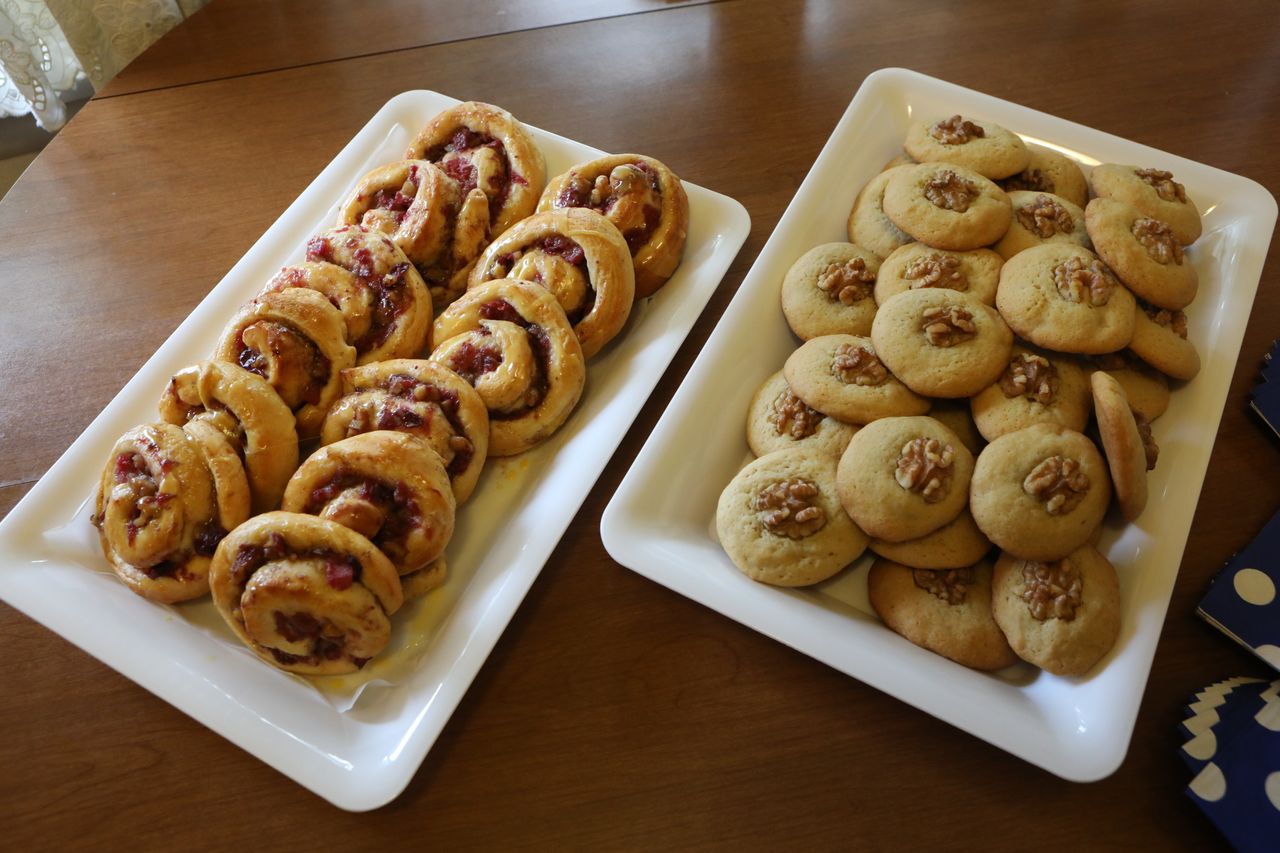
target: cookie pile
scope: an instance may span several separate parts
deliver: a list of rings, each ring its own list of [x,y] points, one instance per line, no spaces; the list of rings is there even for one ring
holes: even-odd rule
[[[574,167],[547,184],[544,159],[526,128],[499,107],[469,101],[434,116],[400,161],[375,170],[356,183],[335,227],[308,240],[304,261],[281,269],[227,324],[210,359],[175,373],[161,397],[158,422],[134,427],[116,442],[101,477],[93,517],[105,555],[116,574],[137,594],[166,604],[191,600],[209,593],[231,630],[264,661],[292,673],[323,675],[357,671],[389,644],[392,617],[406,599],[424,594],[446,580],[445,550],[488,457],[517,455],[541,444],[563,425],[584,393],[587,360],[622,332],[635,300],[659,289],[679,265],[688,231],[688,202],[678,178],[661,162],[635,154],[604,157]]]
[[[1146,477],[1159,455],[1149,425],[1169,407],[1169,380],[1188,381],[1200,370],[1183,311],[1195,297],[1198,277],[1185,249],[1200,235],[1200,215],[1180,184],[1165,170],[1108,164],[1095,167],[1089,180],[1074,160],[989,122],[958,115],[910,127],[903,151],[859,192],[848,219],[849,242],[815,246],[793,264],[781,285],[782,312],[801,344],[755,394],[747,418],[747,441],[756,458],[727,485],[717,507],[717,532],[734,565],[758,581],[787,586],[811,585],[833,576],[870,548],[877,556],[867,576],[871,604],[886,625],[912,642],[971,667],[990,671],[1023,659],[1057,675],[1085,675],[1109,651],[1119,633],[1120,601],[1117,571],[1095,547],[1113,499],[1126,521],[1137,518],[1146,504]]]

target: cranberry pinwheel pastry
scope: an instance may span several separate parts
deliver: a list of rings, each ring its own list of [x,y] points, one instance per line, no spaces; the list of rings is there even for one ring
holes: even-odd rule
[[[183,369],[172,377],[159,403],[159,414],[164,421],[178,426],[199,421],[213,426],[226,438],[242,460],[251,494],[253,512],[259,513],[278,508],[286,484],[298,464],[298,441],[293,414],[272,386],[261,376],[230,362],[204,361]]]
[[[537,213],[508,229],[487,247],[469,273],[468,287],[476,287],[487,281],[506,277],[536,282],[553,294],[564,310],[580,342],[584,357],[590,358],[621,331],[631,311],[635,293],[633,266],[628,246],[618,229],[604,216],[585,207]]]
[[[391,562],[368,539],[340,524],[315,516],[273,511],[256,517],[235,528],[219,545],[210,568],[209,582],[215,607],[236,635],[262,659],[286,671],[310,675],[329,675],[355,672],[387,646],[391,632],[390,617],[404,602],[400,580]]]
[[[433,316],[431,297],[421,276],[406,256],[387,235],[357,225],[337,227],[312,238],[306,246],[306,263],[281,270],[266,287],[267,291],[296,287],[310,288],[322,293],[342,312],[347,329],[347,338],[357,351],[357,363],[363,364],[392,358],[411,357],[430,349],[430,333]],[[351,274],[352,282],[337,273],[333,265]]]
[[[592,208],[609,218],[625,238],[634,259],[636,297],[641,298],[652,295],[668,280],[680,263],[686,241],[689,214],[687,197],[680,180],[660,161],[634,153],[603,157],[574,167],[549,182],[539,201],[538,211],[580,207]]]
[[[394,430],[423,438],[441,458],[451,481],[455,499],[458,504],[465,502],[474,489],[488,453],[489,415],[484,402],[471,384],[445,366],[426,360],[399,359],[347,369],[341,374],[344,395],[329,412],[321,431],[321,442],[325,445],[359,434],[379,430]]]
[[[557,299],[538,284],[503,278],[469,290],[436,319],[434,335],[438,343],[429,359],[456,372],[475,387],[490,413],[489,456],[511,456],[532,448],[548,438],[566,421],[580,398],[585,384],[585,362],[580,345]]]
[[[446,174],[459,184],[464,199],[476,188],[484,194],[490,234],[496,235],[533,213],[546,180],[545,160],[527,130],[508,112],[498,107],[480,102],[465,102],[437,114],[420,132],[406,151],[406,160],[427,160],[440,166]]]
[[[361,179],[341,209],[338,220],[344,225],[360,225],[387,235],[414,265],[428,286],[435,310],[440,311],[465,289],[466,270],[490,239],[489,203],[484,191],[474,187],[464,194],[461,184],[435,165],[426,160],[409,160],[377,168]]]
[[[289,288],[281,291],[263,293],[242,307],[224,330],[214,353],[215,360],[232,362],[266,379],[294,415],[299,437],[304,439],[316,436],[327,411],[341,393],[340,371],[355,364],[356,350],[346,342],[343,315],[322,294],[306,288]]]
[[[341,524],[370,539],[391,561],[400,575],[418,571],[441,555],[454,532],[455,500],[442,459],[421,439],[400,432],[374,431],[347,438],[319,449],[301,465],[288,484],[281,507],[286,511],[315,515]]]
[[[221,432],[205,422],[192,422],[185,428],[166,423],[142,425],[129,430],[115,444],[101,478],[93,517],[105,555],[117,575],[137,594],[166,604],[196,598],[209,591],[209,561],[225,534],[250,516],[249,487],[238,456]]]

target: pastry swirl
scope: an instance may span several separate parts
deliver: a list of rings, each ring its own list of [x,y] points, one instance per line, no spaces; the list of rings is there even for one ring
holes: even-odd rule
[[[659,160],[635,154],[623,154],[599,158],[576,166],[549,181],[538,203],[538,212],[559,208],[589,207],[605,215],[621,232],[632,254],[635,270],[635,290],[637,299],[652,295],[671,277],[681,261],[687,235],[689,214],[687,196],[679,178]]]
[[[204,361],[183,369],[172,377],[159,403],[161,419],[175,425],[202,422],[213,426],[223,434],[242,458],[255,514],[278,508],[287,481],[298,464],[298,441],[293,413],[265,379],[230,362]]]
[[[126,432],[115,444],[100,480],[93,520],[99,530],[103,551],[114,572],[137,594],[154,601],[169,603],[194,599],[209,591],[209,561],[222,537],[250,515],[249,488],[237,454],[218,430],[204,422],[192,422],[187,430],[167,423],[141,425]]]
[[[400,432],[376,431],[355,435],[319,449],[302,464],[287,485],[282,505],[284,511],[315,515],[341,524],[370,539],[391,561],[400,575],[417,572],[442,554],[454,530],[455,500],[443,462],[424,440]]]
[[[430,335],[433,312],[430,294],[421,276],[406,256],[387,235],[356,225],[337,227],[311,238],[306,247],[306,261],[312,265],[320,262],[341,267],[353,276],[357,290],[355,299],[342,298],[348,290],[329,285],[329,279],[336,274],[326,268],[310,266],[285,267],[267,288],[279,288],[282,277],[291,283],[283,285],[307,287],[323,292],[342,312],[348,329],[348,341],[356,348],[358,365],[393,358],[412,357],[431,347]]]
[[[234,633],[263,660],[285,671],[311,675],[342,674],[358,670],[388,645],[391,629],[389,618],[402,604],[403,595],[398,575],[388,558],[363,536],[337,523],[313,516],[273,511],[256,517],[239,526],[220,543],[211,563],[209,581],[215,606]]]
[[[399,359],[347,369],[342,374],[344,395],[329,412],[321,431],[321,443],[327,445],[348,437],[377,430],[394,430],[416,436],[427,441],[444,462],[458,504],[465,502],[474,489],[488,453],[489,413],[478,392],[465,380],[443,365],[425,360]]]
[[[242,307],[224,330],[213,359],[232,362],[266,379],[293,413],[300,439],[317,435],[326,412],[340,393],[340,371],[354,364],[356,352],[345,340],[345,328],[342,314],[320,293],[304,288],[289,288],[282,291],[264,293]]]
[[[438,165],[460,185],[463,198],[469,197],[473,189],[479,189],[484,195],[490,234],[498,234],[533,213],[546,180],[546,170],[543,155],[524,126],[507,111],[489,104],[471,101],[459,104],[436,115],[420,132],[406,151],[405,160],[427,160]]]
[[[537,282],[554,295],[564,310],[582,346],[584,358],[592,357],[621,331],[631,311],[635,291],[633,267],[628,247],[617,228],[605,216],[585,207],[536,213],[506,231],[487,247],[471,270],[468,287],[476,287],[486,281],[507,277]]]
[[[471,289],[437,318],[434,335],[439,343],[430,358],[456,372],[476,388],[490,413],[489,455],[510,456],[532,448],[548,438],[565,422],[580,398],[585,384],[585,362],[580,345],[557,299],[537,284],[504,278]]]

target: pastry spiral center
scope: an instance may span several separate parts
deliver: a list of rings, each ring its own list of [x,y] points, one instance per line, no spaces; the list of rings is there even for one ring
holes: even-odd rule
[[[538,282],[554,295],[571,321],[585,313],[590,307],[591,290],[585,271],[562,254],[552,254],[541,247],[524,253],[515,263],[507,277]]]
[[[282,323],[263,320],[249,325],[241,333],[242,349],[238,357],[239,365],[266,378],[292,410],[306,404],[316,404],[330,373],[330,362],[312,341],[300,332]]]
[[[445,362],[473,385],[490,411],[503,412],[517,411],[535,406],[542,395],[536,387],[537,365],[527,332],[523,327],[507,320],[481,319],[477,328],[444,342]]]

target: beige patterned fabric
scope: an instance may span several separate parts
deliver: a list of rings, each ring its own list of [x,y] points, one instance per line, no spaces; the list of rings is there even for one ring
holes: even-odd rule
[[[52,131],[60,128],[66,119],[65,105],[59,97],[85,79],[95,88],[101,87],[129,62],[171,28],[206,4],[210,0],[0,0],[0,116],[32,113],[40,127]]]

